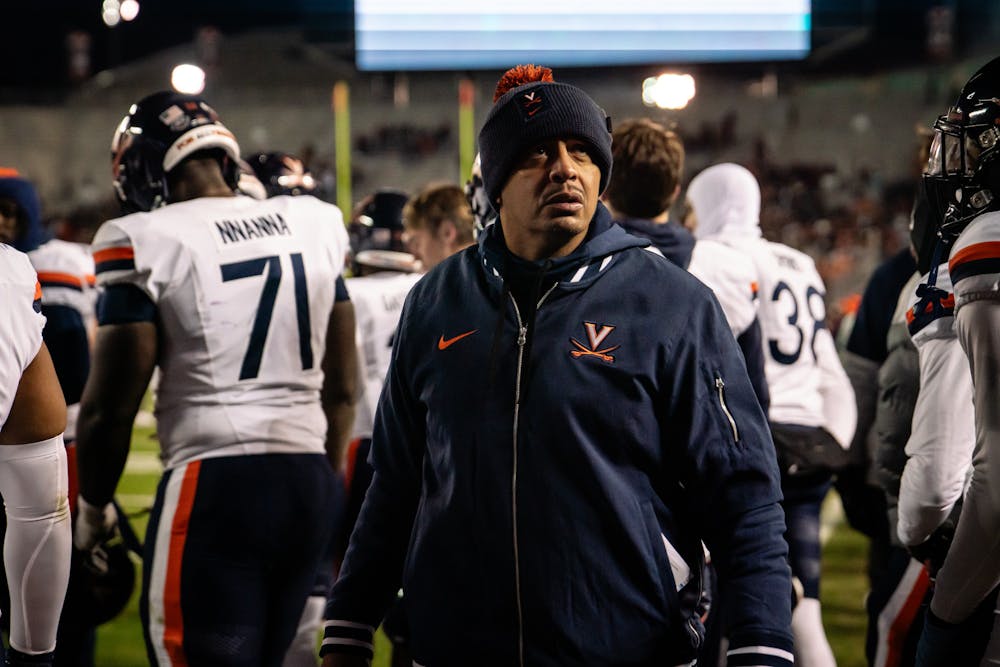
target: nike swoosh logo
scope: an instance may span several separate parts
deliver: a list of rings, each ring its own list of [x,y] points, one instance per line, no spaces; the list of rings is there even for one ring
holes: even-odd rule
[[[438,350],[445,350],[456,342],[477,332],[477,330],[472,330],[449,339],[444,339],[443,334],[438,341]]]

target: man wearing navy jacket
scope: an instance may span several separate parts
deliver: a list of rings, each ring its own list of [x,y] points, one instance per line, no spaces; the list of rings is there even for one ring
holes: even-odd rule
[[[505,74],[479,138],[484,185],[500,220],[483,233],[478,244],[441,262],[414,287],[405,303],[373,434],[373,479],[328,607],[323,649],[325,665],[366,665],[373,655],[372,633],[402,585],[415,665],[675,665],[692,661],[704,632],[694,608],[700,596],[702,541],[710,548],[728,597],[729,665],[791,665],[790,584],[777,465],[767,425],[724,315],[709,289],[617,226],[598,199],[611,172],[611,138],[607,116],[581,89],[553,81],[549,70],[526,65]]]

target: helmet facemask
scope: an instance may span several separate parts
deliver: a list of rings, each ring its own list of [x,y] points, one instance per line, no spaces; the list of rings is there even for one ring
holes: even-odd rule
[[[940,117],[934,125],[934,136],[923,176],[930,209],[938,223],[941,235],[955,237],[975,217],[997,206],[991,169],[986,169],[997,155],[997,148],[1000,143],[1000,130],[995,123],[1000,120],[1000,100],[976,100],[971,111],[966,113],[955,107],[947,115]]]

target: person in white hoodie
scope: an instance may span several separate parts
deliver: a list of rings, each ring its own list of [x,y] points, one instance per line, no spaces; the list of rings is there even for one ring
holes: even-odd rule
[[[857,416],[854,392],[839,360],[832,335],[826,327],[825,286],[810,257],[790,247],[763,239],[759,223],[761,195],[757,180],[746,168],[729,162],[709,167],[692,179],[686,195],[697,218],[696,239],[722,242],[752,260],[760,299],[758,313],[762,332],[766,379],[770,394],[769,419],[781,469],[791,570],[802,586],[792,620],[796,663],[808,667],[828,667],[836,664],[822,625],[819,597],[820,569],[819,513],[836,468],[843,464],[856,427]]]

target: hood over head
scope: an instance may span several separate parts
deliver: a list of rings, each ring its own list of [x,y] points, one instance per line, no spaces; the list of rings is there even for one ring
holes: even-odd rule
[[[39,198],[35,189],[31,182],[21,176],[16,170],[0,168],[0,197],[14,201],[20,209],[25,221],[25,226],[20,235],[11,245],[22,252],[28,252],[35,249],[46,239],[41,222],[41,208]]]
[[[687,197],[697,217],[696,238],[702,239],[728,235],[757,237],[761,235],[759,224],[761,201],[760,187],[754,175],[744,167],[733,163],[722,163],[707,168],[693,178],[687,190]]]

